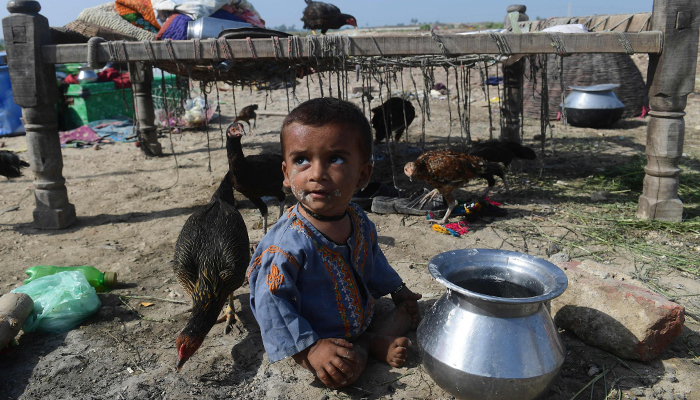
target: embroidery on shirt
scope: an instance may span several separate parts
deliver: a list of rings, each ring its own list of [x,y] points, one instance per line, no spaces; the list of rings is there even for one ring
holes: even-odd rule
[[[358,212],[354,206],[349,208],[349,214],[353,223],[354,227],[355,239],[353,251],[353,258],[355,265],[355,269],[359,272],[360,276],[364,276],[364,268],[365,262],[368,256],[368,245],[363,235],[365,220],[359,216]]]
[[[365,314],[361,303],[361,299],[358,286],[350,269],[351,267],[345,262],[340,254],[331,250],[312,239],[335,286],[337,306],[343,320],[347,337],[353,337],[359,334],[363,326]],[[348,311],[345,310],[344,303],[348,305]]]
[[[279,253],[285,256],[290,263],[299,271],[300,267],[296,259],[277,246],[273,245],[263,251],[259,256],[255,258],[251,264],[247,273],[246,278],[249,278],[255,268],[261,265],[263,255],[266,253],[274,254],[272,253]]]
[[[273,263],[270,271],[267,275],[266,283],[269,287],[271,293],[274,294],[279,287],[283,281],[284,275],[280,274],[278,267]]]

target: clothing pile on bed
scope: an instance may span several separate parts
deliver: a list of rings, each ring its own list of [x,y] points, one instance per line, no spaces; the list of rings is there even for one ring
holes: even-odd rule
[[[246,0],[116,0],[116,1],[83,10],[76,20],[63,27],[70,31],[80,33],[88,37],[90,32],[103,32],[108,31],[135,40],[160,40],[164,39],[183,40],[187,39],[187,28],[188,22],[205,17],[209,17],[249,23],[254,26],[264,28],[266,23],[260,16],[251,3]]]

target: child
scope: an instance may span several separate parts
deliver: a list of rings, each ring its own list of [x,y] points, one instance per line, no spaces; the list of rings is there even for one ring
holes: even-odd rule
[[[360,208],[350,202],[355,190],[366,186],[371,176],[372,133],[369,124],[359,108],[348,102],[332,98],[321,98],[307,101],[296,108],[285,118],[280,135],[283,158],[284,185],[291,189],[298,202],[276,223],[259,244],[248,271],[251,307],[260,327],[265,348],[271,363],[291,356],[299,364],[308,369],[328,387],[336,388],[350,384],[359,378],[370,355],[396,367],[403,365],[411,342],[404,334],[418,325],[418,301],[422,296],[410,291],[390,266],[378,245],[375,227]],[[396,308],[387,316],[373,320],[374,299],[390,293]]]

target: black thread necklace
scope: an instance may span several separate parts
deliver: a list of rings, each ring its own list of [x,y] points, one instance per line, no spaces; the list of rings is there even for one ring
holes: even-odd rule
[[[339,221],[343,219],[347,214],[347,210],[345,210],[342,214],[338,215],[330,216],[326,216],[315,213],[306,207],[300,202],[299,201],[299,206],[309,215],[315,219],[321,221],[325,222],[334,221]]]

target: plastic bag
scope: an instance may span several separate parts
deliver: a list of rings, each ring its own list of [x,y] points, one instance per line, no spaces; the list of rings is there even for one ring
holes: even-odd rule
[[[30,296],[34,302],[34,308],[31,314],[26,320],[22,329],[26,332],[34,332],[59,333],[73,328],[93,315],[99,308],[101,304],[95,290],[88,282],[82,273],[75,271],[68,271],[43,277],[10,291],[14,293],[24,293]]]

